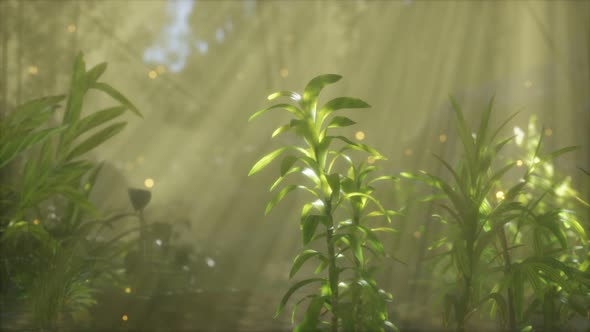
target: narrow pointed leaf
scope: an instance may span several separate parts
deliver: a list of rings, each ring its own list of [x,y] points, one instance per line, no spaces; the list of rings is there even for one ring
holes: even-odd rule
[[[355,124],[357,122],[355,122],[347,117],[343,116],[334,116],[330,121],[327,127],[328,128],[337,128],[350,126]]]
[[[282,147],[271,152],[261,158],[251,169],[248,175],[249,176],[256,174],[267,166],[275,159],[287,150],[296,148],[293,146],[288,146],[286,147]]]
[[[316,110],[315,109],[317,105],[317,99],[321,90],[327,85],[334,83],[340,80],[342,76],[334,74],[324,74],[326,75],[321,75],[314,78],[308,83],[304,90],[303,99],[302,98],[303,107],[308,111]]]
[[[251,116],[250,117],[248,121],[251,121],[260,116],[272,110],[277,109],[282,109],[286,110],[296,116],[300,118],[302,115],[302,111],[298,108],[292,105],[283,103],[281,104],[276,104],[256,112]]]
[[[93,83],[96,82],[105,71],[107,67],[107,64],[108,63],[104,62],[97,65],[91,69],[86,73],[87,79],[89,83]]]
[[[306,250],[305,250],[295,258],[290,272],[289,275],[290,280],[298,271],[305,262],[311,258],[315,256],[321,256],[322,254],[316,250],[308,249]]]
[[[278,316],[285,306],[292,294],[300,288],[309,284],[316,282],[323,282],[326,280],[322,278],[311,278],[309,279],[303,280],[295,284],[286,292],[281,301],[277,309],[275,314],[275,318],[278,317]]]
[[[286,156],[281,163],[280,173],[281,177],[284,177],[298,159],[297,157],[290,155],[288,156]]]
[[[71,151],[66,158],[66,160],[70,160],[79,156],[93,149],[123,130],[127,123],[125,122],[120,122],[109,126],[101,130],[82,142]]]
[[[302,97],[298,93],[291,91],[279,91],[274,93],[273,93],[266,98],[270,101],[271,101],[280,97],[288,97],[293,100],[296,101],[301,101]]]
[[[105,83],[101,82],[96,82],[89,87],[99,90],[107,94],[119,102],[124,106],[125,106],[137,115],[143,117],[141,113],[134,104],[130,101],[117,90],[111,86]]]

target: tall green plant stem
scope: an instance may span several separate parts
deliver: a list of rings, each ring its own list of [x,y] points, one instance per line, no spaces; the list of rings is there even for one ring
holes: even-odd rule
[[[329,222],[327,229],[326,243],[328,248],[329,271],[329,279],[331,294],[332,317],[331,320],[331,332],[338,332],[338,318],[336,313],[338,301],[338,272],[336,266],[336,258],[335,254],[334,245],[332,241],[333,237],[334,228],[332,214],[331,199],[326,199],[325,202],[326,217],[328,218]]]
[[[332,316],[331,321],[331,332],[338,332],[338,318],[337,314],[338,300],[338,273],[336,265],[336,259],[335,248],[333,240],[334,231],[335,227],[333,219],[332,202],[332,196],[327,194],[331,189],[327,183],[323,181],[322,187],[324,193],[327,193],[323,199],[325,211],[325,215],[328,221],[326,227],[326,242],[328,253],[328,273],[331,295]],[[319,175],[320,179],[326,178],[325,161],[327,159],[320,154],[317,148],[314,148],[314,158],[319,167],[318,168],[320,173]],[[316,137],[320,135],[317,132]]]
[[[504,264],[504,272],[507,277],[511,272],[511,258],[508,249],[508,245],[503,225],[498,230],[503,252]],[[507,289],[507,293],[509,320],[509,331],[516,331],[516,321],[514,303],[514,292],[512,287],[508,285]]]
[[[147,258],[147,253],[146,232],[146,227],[145,220],[143,214],[143,209],[142,209],[138,211],[138,217],[140,224],[140,247],[142,259],[145,262]]]

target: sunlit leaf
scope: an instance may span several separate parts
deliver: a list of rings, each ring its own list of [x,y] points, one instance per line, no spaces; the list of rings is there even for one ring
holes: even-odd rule
[[[251,121],[260,116],[263,114],[267,113],[269,111],[276,109],[282,109],[286,110],[294,115],[298,117],[302,117],[302,111],[298,108],[292,105],[288,104],[276,104],[274,105],[258,111],[256,112],[251,116],[250,117],[248,121]]]
[[[289,274],[289,278],[292,278],[306,261],[315,256],[321,256],[323,255],[319,252],[311,249],[307,249],[295,257],[291,270]]]
[[[315,111],[317,104],[317,100],[320,92],[326,85],[334,83],[340,80],[342,76],[334,74],[324,74],[326,75],[321,75],[314,78],[308,83],[304,90],[302,102],[303,106],[306,111]]]

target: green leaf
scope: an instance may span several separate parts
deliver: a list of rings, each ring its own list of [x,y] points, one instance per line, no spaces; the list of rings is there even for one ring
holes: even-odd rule
[[[327,127],[328,128],[337,128],[350,126],[355,124],[357,122],[355,122],[347,117],[343,116],[334,116],[330,121]]]
[[[520,113],[518,112],[516,112],[512,114],[496,129],[496,130],[492,135],[490,138],[490,142],[494,140],[499,133],[514,117]]]
[[[320,92],[326,85],[334,83],[340,80],[342,76],[334,74],[324,74],[326,75],[321,75],[314,78],[308,83],[304,90],[302,102],[303,106],[306,111],[313,112],[316,110],[317,104],[317,100]]]
[[[293,165],[299,158],[295,157],[296,156],[289,155],[284,158],[281,164],[280,173],[281,177],[284,177],[291,168]]]
[[[507,322],[507,314],[508,314],[506,301],[504,299],[501,294],[497,293],[498,292],[494,292],[489,294],[481,300],[478,306],[478,307],[482,305],[484,303],[489,300],[494,300],[495,304],[499,309],[501,317],[503,322]]]
[[[108,63],[104,62],[97,65],[91,69],[86,73],[87,79],[89,83],[93,83],[96,82],[105,71],[107,67],[107,64]]]
[[[278,135],[282,133],[291,129],[291,124],[287,124],[279,127],[272,133],[271,138],[273,138]]]
[[[7,117],[3,119],[9,127],[18,126],[23,122],[30,124],[35,128],[46,121],[53,113],[53,112],[65,98],[65,95],[59,95],[55,96],[51,96],[35,99],[18,106],[15,111],[8,113]],[[35,121],[31,124],[31,120],[38,118],[40,113],[48,113],[37,121]]]
[[[319,114],[319,123],[322,123],[327,116],[333,112],[338,110],[345,109],[350,109],[367,108],[372,107],[367,103],[359,98],[345,97],[339,97],[329,101],[320,109]]]
[[[292,294],[300,288],[306,285],[316,282],[325,282],[325,278],[309,278],[311,279],[306,279],[298,282],[289,288],[289,289],[285,294],[282,299],[277,309],[275,314],[275,318],[278,317],[278,316],[285,306]]]
[[[122,115],[126,108],[125,106],[118,106],[116,107],[108,108],[94,113],[84,118],[77,122],[75,126],[75,130],[72,136],[72,140],[73,139],[86,132],[119,116]]]
[[[315,234],[317,227],[319,223],[325,223],[327,222],[326,218],[328,217],[321,215],[309,215],[304,217],[302,221],[301,228],[302,230],[303,244],[306,245],[309,243]]]
[[[317,327],[321,310],[323,307],[325,301],[323,297],[314,297],[310,302],[302,323],[295,328],[292,332],[315,332],[320,330]]]
[[[266,98],[270,101],[271,101],[278,98],[279,97],[283,96],[284,97],[288,97],[293,100],[296,101],[301,101],[302,97],[297,93],[292,91],[281,91],[273,93]]]
[[[319,198],[319,195],[313,190],[305,186],[301,185],[289,185],[284,188],[275,195],[268,203],[265,210],[265,215],[269,213],[286,195],[295,189],[302,189],[306,191]]]
[[[332,196],[333,194],[336,198],[339,194],[340,190],[340,176],[338,173],[334,173],[327,176],[326,177],[328,183],[332,191]]]
[[[480,125],[477,134],[477,141],[476,150],[480,150],[480,149],[484,143],[485,145],[487,131],[489,126],[489,121],[491,114],[492,108],[494,101],[494,96],[492,96],[484,113],[480,122]]]
[[[33,146],[37,144],[42,143],[46,141],[55,135],[62,132],[68,127],[63,126],[62,127],[52,128],[41,130],[34,133],[28,135],[20,141],[11,142],[0,147],[0,169],[7,165],[7,164],[21,153],[29,149]]]
[[[122,131],[126,125],[126,122],[119,122],[105,128],[101,130],[82,142],[71,151],[66,158],[66,160],[70,160],[83,154],[93,149],[101,144],[110,138]]]
[[[384,160],[388,159],[383,156],[376,150],[364,144],[358,143],[356,143],[343,136],[327,136],[326,139],[338,139],[348,144],[347,145],[347,146],[340,151],[341,152],[347,149],[351,149],[368,152],[368,153],[372,154],[375,158],[376,159]]]
[[[295,257],[289,276],[290,279],[294,276],[305,262],[311,258],[315,256],[321,256],[323,255],[319,252],[311,249],[307,249]]]
[[[64,124],[68,124],[77,121],[80,117],[82,106],[84,96],[87,90],[86,69],[83,55],[80,51],[76,57],[74,64],[74,68],[71,81],[67,104],[64,114]]]
[[[299,118],[303,117],[302,116],[302,111],[298,108],[292,105],[288,104],[276,104],[274,105],[258,111],[256,112],[251,116],[250,117],[248,121],[251,121],[265,113],[274,109],[282,109],[286,110]]]
[[[549,161],[554,159],[563,154],[573,151],[577,150],[580,147],[576,146],[568,146],[570,147],[566,147],[553,152],[547,155],[542,157],[541,160],[545,161]]]
[[[393,181],[391,182],[399,181],[399,179],[397,177],[393,176],[389,176],[385,175],[387,176],[382,176],[375,178],[371,180],[367,183],[369,185],[376,182],[386,180]]]
[[[250,176],[257,173],[263,169],[267,166],[275,159],[284,152],[290,149],[297,149],[297,147],[293,146],[285,146],[287,147],[282,147],[275,150],[262,157],[251,169],[248,175],[249,176]]]
[[[104,92],[119,102],[124,106],[125,106],[137,115],[143,117],[142,115],[135,105],[124,96],[120,92],[109,85],[105,83],[99,82],[94,82],[90,87]]]
[[[461,108],[453,97],[450,97],[454,112],[455,112],[457,120],[458,134],[464,148],[465,153],[467,160],[468,170],[469,168],[472,175],[473,173],[473,167],[475,166],[476,156],[474,141],[463,115]]]

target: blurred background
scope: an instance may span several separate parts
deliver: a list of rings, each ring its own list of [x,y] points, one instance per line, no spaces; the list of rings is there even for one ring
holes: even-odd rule
[[[189,247],[195,275],[190,280],[190,291],[169,299],[171,291],[151,293],[149,304],[132,306],[119,290],[106,295],[93,310],[94,319],[112,327],[146,323],[182,329],[269,331],[290,328],[288,312],[273,320],[274,309],[290,283],[287,276],[291,263],[301,246],[298,217],[304,196],[291,195],[267,217],[263,210],[271,195],[267,189],[278,174],[278,167],[249,178],[247,173],[258,157],[296,138],[284,134],[271,141],[270,133],[290,117],[279,112],[248,124],[249,115],[269,105],[265,97],[277,90],[302,91],[306,83],[317,74],[338,73],[345,78],[326,89],[322,100],[341,95],[363,98],[373,107],[350,115],[359,125],[341,131],[378,149],[388,160],[378,163],[385,175],[420,169],[440,171],[432,152],[454,161],[458,147],[448,95],[457,98],[471,124],[476,122],[491,97],[495,96],[493,123],[500,124],[510,113],[521,111],[502,134],[518,136],[533,130],[544,135],[546,151],[577,144],[581,148],[562,157],[555,166],[561,178],[586,197],[590,187],[578,168],[590,169],[590,1],[294,1],[89,0],[69,1],[1,0],[0,5],[0,107],[9,110],[30,98],[67,92],[75,55],[82,50],[89,66],[106,60],[109,66],[103,78],[127,96],[143,112],[143,119],[127,114],[128,125],[123,132],[94,151],[90,158],[106,162],[91,197],[102,211],[115,213],[129,210],[127,187],[150,189],[153,197],[144,214],[148,220],[169,226],[173,233],[168,240]],[[386,262],[381,272],[382,287],[394,293],[391,315],[398,325],[413,327],[440,326],[440,313],[423,264],[429,244],[436,239],[438,226],[430,223],[431,208],[414,201],[420,190],[408,182],[383,193],[382,203],[392,209],[408,208],[409,214],[394,221],[401,234],[386,241],[388,250],[407,263]],[[85,99],[86,112],[110,105],[97,94]],[[512,143],[506,158],[523,149]]]

